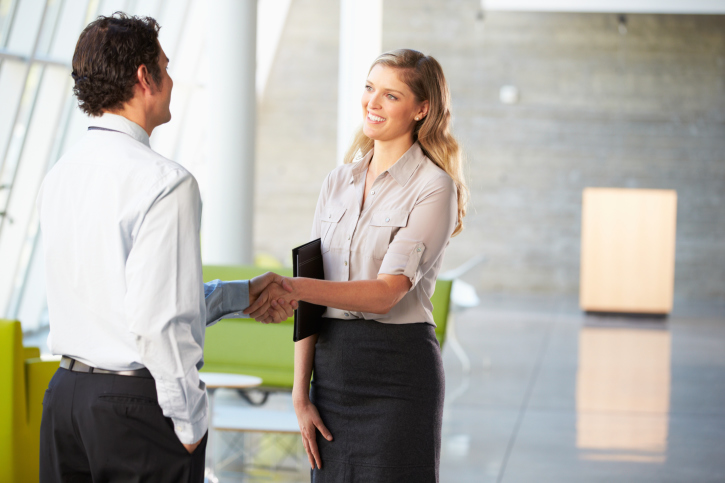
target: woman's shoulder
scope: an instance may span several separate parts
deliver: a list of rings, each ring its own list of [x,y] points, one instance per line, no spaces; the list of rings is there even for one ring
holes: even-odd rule
[[[341,184],[349,183],[353,176],[355,170],[359,163],[359,161],[355,162],[341,165],[329,172],[326,178],[327,183],[331,186],[335,186]]]
[[[448,190],[455,191],[455,183],[451,176],[428,157],[424,155],[423,160],[419,168],[419,178],[426,191]]]

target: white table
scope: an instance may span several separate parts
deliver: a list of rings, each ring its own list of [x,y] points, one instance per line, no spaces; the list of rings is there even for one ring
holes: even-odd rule
[[[205,382],[209,399],[209,420],[207,448],[207,455],[210,461],[205,471],[205,478],[210,483],[218,483],[218,478],[215,473],[214,444],[214,394],[217,388],[244,389],[260,386],[262,382],[261,378],[253,376],[235,374],[202,372],[200,375],[201,380]]]
[[[307,459],[301,444],[299,426],[295,412],[290,407],[286,410],[224,405],[220,405],[215,409],[214,420],[214,427],[216,432],[237,433],[232,437],[235,442],[233,451],[224,459],[217,461],[217,468],[223,467],[242,456],[246,462],[244,472],[250,468],[255,476],[260,476],[260,471],[271,471],[275,474],[280,471],[288,471],[299,472],[301,467],[307,467]],[[274,464],[270,462],[261,466],[252,463],[258,454],[271,446],[275,447],[277,451],[281,451],[281,455]],[[252,436],[251,433],[264,434],[264,439]],[[246,441],[252,443],[252,447],[247,447]],[[291,461],[292,465],[282,463]]]

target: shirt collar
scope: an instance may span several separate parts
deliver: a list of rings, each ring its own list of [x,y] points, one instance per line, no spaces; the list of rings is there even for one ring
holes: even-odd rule
[[[130,136],[134,139],[150,147],[149,136],[143,128],[134,122],[122,116],[105,112],[99,117],[91,119],[88,127],[96,126],[121,132]]]
[[[387,171],[401,186],[405,186],[413,173],[422,162],[425,156],[418,142],[415,142]],[[371,149],[361,160],[357,162],[353,168],[353,177],[357,176],[366,171],[373,156],[373,149]]]

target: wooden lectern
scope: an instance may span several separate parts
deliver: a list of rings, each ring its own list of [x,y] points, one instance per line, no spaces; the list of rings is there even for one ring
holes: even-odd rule
[[[580,289],[580,306],[584,311],[632,313],[664,315],[671,312],[673,301],[677,196],[675,190],[622,189],[608,188],[586,188],[583,193]]]

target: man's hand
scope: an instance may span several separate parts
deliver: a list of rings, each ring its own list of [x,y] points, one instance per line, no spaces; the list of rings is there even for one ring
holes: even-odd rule
[[[201,439],[195,443],[189,444],[184,444],[182,443],[185,448],[188,452],[189,454],[193,454],[193,453],[200,444],[203,439],[203,436],[202,439]]]
[[[244,312],[259,321],[265,323],[278,323],[292,316],[294,311],[298,306],[297,301],[289,295],[293,291],[286,278],[272,272],[268,272],[251,280],[250,281],[250,306]]]

